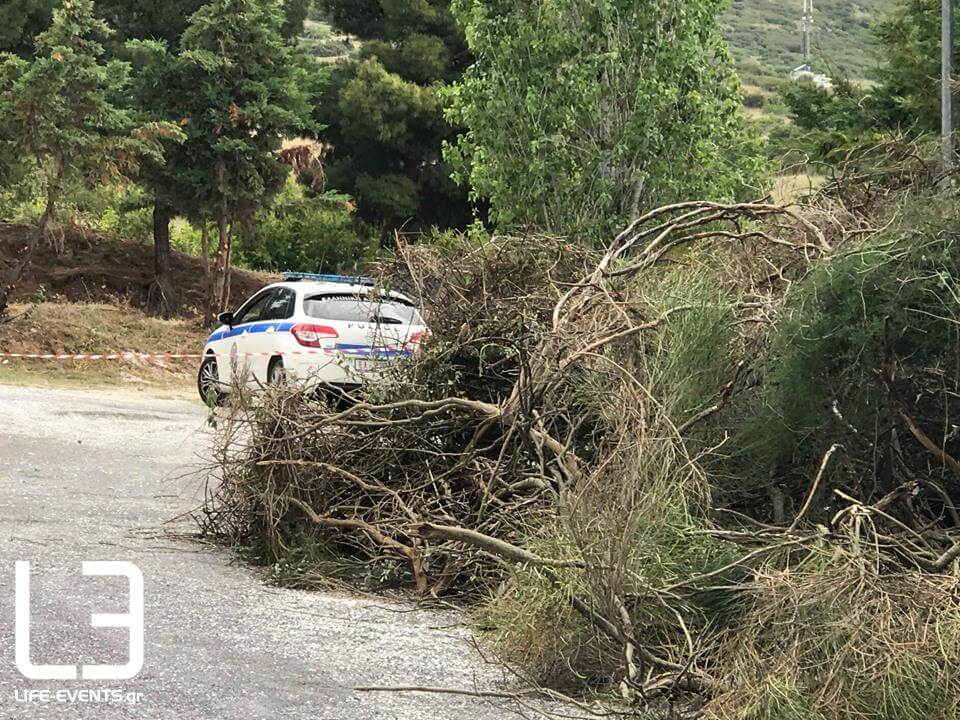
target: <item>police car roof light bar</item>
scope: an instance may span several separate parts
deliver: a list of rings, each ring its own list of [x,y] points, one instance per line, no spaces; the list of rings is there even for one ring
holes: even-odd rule
[[[282,273],[283,281],[294,281],[307,280],[325,282],[350,284],[368,286],[373,286],[377,283],[374,278],[366,276],[348,276],[332,274],[321,274],[286,271]]]

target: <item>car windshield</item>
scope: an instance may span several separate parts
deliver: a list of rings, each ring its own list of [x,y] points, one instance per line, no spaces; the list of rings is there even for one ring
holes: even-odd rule
[[[304,311],[309,317],[318,319],[387,324],[405,324],[422,325],[422,319],[414,306],[395,299],[352,295],[319,295],[305,298]]]

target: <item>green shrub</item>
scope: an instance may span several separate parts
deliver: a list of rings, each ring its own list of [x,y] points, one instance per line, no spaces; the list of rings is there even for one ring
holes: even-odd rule
[[[892,351],[912,365],[934,364],[955,350],[956,287],[960,279],[960,208],[939,198],[907,208],[894,227],[821,262],[792,289],[772,333],[765,365],[764,404],[752,432],[757,455],[773,466],[787,464],[828,420],[832,401],[837,400],[853,425],[869,428],[883,392],[875,372],[884,358],[884,322],[888,323]],[[815,445],[828,444],[828,438],[823,436]]]
[[[958,619],[957,606],[948,591],[953,579],[907,572],[886,575],[876,573],[870,563],[826,545],[803,565],[787,569],[772,564],[758,573],[753,582],[751,607],[721,640],[717,657],[717,692],[706,708],[705,718],[712,720],[919,720],[955,718],[960,702],[960,670],[955,639]]]
[[[666,403],[673,419],[681,421],[715,402],[721,389],[731,379],[738,354],[734,324],[736,299],[720,286],[718,273],[711,264],[699,262],[691,256],[691,266],[675,270],[665,275],[661,281],[644,289],[644,299],[658,315],[675,308],[686,308],[671,315],[668,321],[657,332],[657,342],[647,349],[642,358],[646,363],[645,369],[658,396]]]
[[[336,272],[356,272],[365,261],[375,256],[378,247],[375,240],[358,232],[352,213],[350,201],[346,196],[329,193],[311,197],[306,196],[289,182],[287,187],[273,208],[257,216],[254,232],[241,235],[235,248],[237,263],[251,268],[271,271]]]
[[[202,244],[201,237],[201,229],[183,218],[175,218],[171,221],[170,228],[170,243],[172,248],[178,251],[194,256],[200,256]],[[210,236],[211,240],[208,242],[215,242],[215,238],[211,230]]]
[[[135,208],[125,208],[119,203],[105,209],[96,225],[96,229],[116,235],[126,240],[144,243],[151,243],[153,229],[152,208],[141,207]]]

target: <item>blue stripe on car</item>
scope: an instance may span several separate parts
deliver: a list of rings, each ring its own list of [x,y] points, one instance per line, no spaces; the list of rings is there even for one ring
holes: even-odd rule
[[[207,343],[232,337],[243,334],[250,334],[266,332],[272,328],[276,331],[288,331],[293,327],[294,323],[290,322],[282,322],[266,321],[252,323],[245,325],[236,326],[232,328],[221,328],[211,334],[207,339]]]
[[[367,345],[340,343],[336,343],[333,348],[324,348],[324,352],[331,354],[338,352],[348,357],[361,358],[373,356],[387,358],[391,358],[412,355],[412,349],[400,347],[378,347]],[[231,328],[220,328],[207,338],[208,343],[241,335],[267,332],[272,327],[276,332],[288,331],[296,324],[292,322],[278,322],[267,321],[252,323]]]

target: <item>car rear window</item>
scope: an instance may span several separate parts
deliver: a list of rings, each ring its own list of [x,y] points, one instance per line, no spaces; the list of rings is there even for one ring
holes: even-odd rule
[[[319,295],[304,298],[304,311],[309,317],[318,319],[360,322],[377,322],[383,324],[407,324],[422,325],[422,320],[415,306],[393,299],[379,298],[351,295]]]

